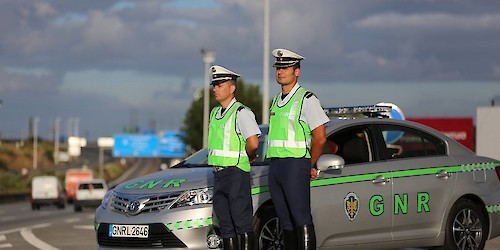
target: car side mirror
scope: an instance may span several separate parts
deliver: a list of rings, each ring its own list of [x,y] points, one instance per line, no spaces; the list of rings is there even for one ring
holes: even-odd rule
[[[343,158],[337,155],[331,154],[324,154],[322,155],[321,155],[317,162],[317,168],[321,171],[342,169],[344,166],[345,162]]]

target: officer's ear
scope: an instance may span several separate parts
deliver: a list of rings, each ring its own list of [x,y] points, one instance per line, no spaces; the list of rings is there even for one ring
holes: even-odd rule
[[[294,70],[294,74],[297,78],[300,74],[300,68],[295,68]]]
[[[233,94],[234,94],[235,90],[236,92],[236,86],[234,82],[232,85],[231,83],[229,87],[230,89],[230,93]]]

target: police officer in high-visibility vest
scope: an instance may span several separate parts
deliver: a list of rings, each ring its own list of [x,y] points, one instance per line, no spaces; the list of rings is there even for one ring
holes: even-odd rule
[[[261,133],[253,112],[235,99],[234,94],[236,90],[236,82],[239,75],[221,66],[211,66],[213,93],[220,105],[211,110],[210,117],[208,140],[208,164],[214,167],[214,210],[218,220],[223,241],[224,249],[257,249],[253,231],[252,220],[253,213],[251,193],[250,165],[255,159],[258,146],[258,137]]]
[[[283,231],[285,250],[296,249],[316,249],[316,240],[310,205],[310,181],[317,177],[316,163],[323,150],[323,146],[326,141],[325,125],[329,120],[315,95],[298,84],[298,78],[301,72],[300,63],[304,58],[298,54],[286,49],[276,49],[272,53],[275,58],[276,80],[281,87],[281,92],[274,97],[270,109],[270,116],[267,153],[266,157],[271,159],[269,173],[269,184],[271,197],[280,222],[280,226]]]

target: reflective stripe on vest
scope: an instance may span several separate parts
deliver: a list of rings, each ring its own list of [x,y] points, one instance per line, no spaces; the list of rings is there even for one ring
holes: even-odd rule
[[[235,102],[226,112],[223,117],[217,119],[216,115],[222,107],[219,106],[213,109],[210,115],[210,120],[208,142],[208,164],[215,166],[236,166],[244,171],[249,172],[250,170],[250,166],[249,159],[246,152],[246,142],[242,135],[236,132],[236,113],[239,108],[243,106],[240,102]]]
[[[282,107],[278,107],[278,101],[281,96],[280,94],[274,97],[270,112],[271,113],[268,140],[268,145],[266,157],[271,158],[286,158],[290,157],[297,158],[310,158],[311,131],[307,124],[299,120],[304,99],[307,92],[304,88],[300,87],[295,92],[286,104]]]

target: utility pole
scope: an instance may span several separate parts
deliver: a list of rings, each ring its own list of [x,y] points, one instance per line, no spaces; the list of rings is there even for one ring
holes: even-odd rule
[[[203,60],[205,65],[205,69],[204,94],[204,105],[203,128],[203,148],[207,147],[208,143],[208,131],[209,109],[209,84],[210,86],[209,79],[209,69],[211,65],[215,60],[215,51],[211,49],[207,49],[203,48],[201,52],[203,56]]]

